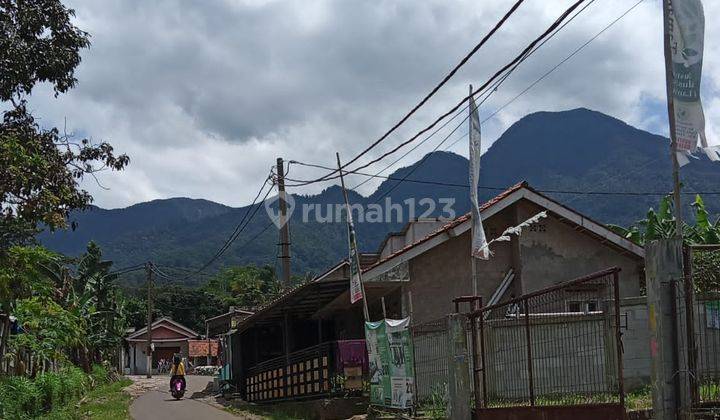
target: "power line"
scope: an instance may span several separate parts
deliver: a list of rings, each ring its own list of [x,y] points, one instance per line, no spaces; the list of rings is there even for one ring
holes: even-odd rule
[[[487,101],[490,97],[509,77],[525,60],[531,56],[574,20],[597,0],[590,0],[587,4],[555,30],[539,44],[530,51],[517,63],[512,67],[499,79],[491,85],[483,92],[484,96],[475,107],[476,110]],[[415,146],[381,170],[377,173],[379,174],[385,171],[407,156],[435,135],[452,121],[469,108],[469,103],[462,108],[450,119],[444,122],[441,126]],[[429,157],[431,153],[437,151],[459,127],[469,119],[470,111],[467,115],[430,153],[424,155],[422,159],[414,165],[404,177],[407,178],[425,162]],[[403,179],[393,186],[387,191],[377,198],[378,201],[391,192],[402,183]],[[355,189],[373,179],[370,177],[351,188]],[[464,134],[456,140],[445,150],[449,150],[452,146],[465,137],[468,134]]]
[[[419,137],[432,129],[440,122],[463,106],[470,96],[474,96],[483,91],[494,82],[510,68],[527,58],[529,53],[544,39],[559,27],[585,0],[578,0],[567,9],[540,35],[531,42],[524,50],[487,80],[477,89],[469,95],[461,99],[456,105],[433,121],[430,125],[421,130],[409,139],[401,143],[379,157],[354,169],[357,170],[365,168],[383,159],[408,144],[414,141]],[[328,174],[316,179],[303,182],[293,186],[302,186],[337,178],[339,177],[334,174],[339,170],[335,169]],[[342,166],[344,168],[349,164],[357,160],[367,152],[367,149]]]
[[[481,40],[466,55],[429,93],[402,118],[379,138],[357,155],[346,163],[341,168],[343,169],[355,162],[386,139],[403,124],[445,85],[493,35],[497,32],[525,0],[517,0],[509,10]],[[333,175],[339,171],[336,169],[330,174],[325,176]],[[319,179],[314,182],[319,182],[325,179]],[[578,0],[581,2],[585,0]]]
[[[508,106],[530,90],[552,73],[572,58],[587,46],[631,12],[645,0],[640,0],[632,6],[597,33],[587,41],[574,50],[571,54],[566,57],[557,64],[542,75],[514,97],[497,109],[486,118],[481,121],[481,124],[483,124],[492,118]],[[447,151],[463,138],[457,140],[445,149]]]
[[[551,189],[534,189],[539,192],[550,194],[594,195],[614,195],[637,196],[662,196],[670,194],[670,192],[646,192],[624,191],[589,191],[573,190]],[[350,171],[347,173],[358,175],[394,181],[402,181],[421,184],[440,186],[463,188],[470,188],[469,184],[454,183],[437,181],[429,181],[410,179],[406,179],[367,173],[356,171]],[[706,195],[720,195],[720,191],[702,191],[698,192],[686,192],[683,194],[695,195],[693,194]],[[483,186],[479,186],[478,189],[488,190],[505,191],[509,187]],[[294,162],[299,165],[323,169],[330,169],[332,168],[321,165],[298,162]]]
[[[142,264],[138,264],[131,266],[107,272],[106,276],[115,275],[120,275],[139,270],[144,269],[145,265],[145,263],[140,263]]]
[[[184,280],[200,273],[206,269],[216,261],[221,256],[227,251],[232,244],[246,228],[254,217],[261,205],[267,198],[272,191],[272,182],[270,183],[270,187],[260,202],[257,201],[268,183],[272,179],[268,176],[265,180],[250,206],[243,216],[241,220],[235,228],[232,234],[228,238],[223,245],[209,260],[193,273],[188,274],[177,280]]]

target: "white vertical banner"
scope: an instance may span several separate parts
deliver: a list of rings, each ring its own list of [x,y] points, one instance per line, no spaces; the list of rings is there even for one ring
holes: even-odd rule
[[[478,113],[474,99],[471,94],[469,101],[470,106],[469,149],[469,171],[471,210],[472,228],[472,236],[471,255],[476,258],[485,259],[489,259],[489,252],[480,214],[478,192],[478,186],[480,170],[481,148],[481,131]]]
[[[717,147],[709,147],[705,134],[705,119],[700,95],[700,91],[704,45],[704,35],[705,23],[703,6],[701,0],[667,0],[669,21],[666,27],[669,32],[671,57],[673,113],[675,120],[675,138],[679,154],[687,155],[696,151],[698,147],[698,137],[700,141],[700,146],[710,159],[716,161],[720,160]],[[683,165],[688,162],[685,156],[679,157],[680,161]]]
[[[351,305],[364,298],[363,294],[361,274],[361,270],[359,264],[359,260],[356,237],[350,208],[348,204],[347,209],[347,215],[349,246],[350,280],[350,295]]]

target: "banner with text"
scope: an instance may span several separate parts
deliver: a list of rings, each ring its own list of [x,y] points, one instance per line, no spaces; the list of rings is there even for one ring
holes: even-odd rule
[[[669,21],[666,27],[669,32],[671,59],[673,112],[675,121],[675,136],[678,152],[686,154],[696,152],[700,140],[702,150],[713,160],[719,160],[717,148],[708,146],[705,134],[705,119],[700,94],[704,44],[704,31],[705,23],[703,7],[701,0],[667,0]],[[687,159],[681,158],[682,163],[687,163]]]
[[[366,341],[368,350],[370,381],[370,396],[371,404],[398,409],[407,409],[413,407],[414,372],[413,351],[409,329],[410,317],[399,320],[386,319],[381,321],[365,323]]]

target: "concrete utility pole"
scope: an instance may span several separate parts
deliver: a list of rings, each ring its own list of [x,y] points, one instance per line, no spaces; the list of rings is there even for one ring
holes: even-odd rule
[[[147,262],[145,266],[146,270],[147,284],[147,324],[146,337],[147,341],[146,350],[147,379],[152,377],[152,331],[151,326],[152,322],[153,302],[152,290],[153,288],[153,283],[151,263]]]
[[[283,277],[283,285],[287,287],[290,286],[291,273],[290,262],[290,247],[289,226],[289,222],[287,214],[287,205],[284,178],[284,167],[282,158],[277,158],[277,178],[279,198],[280,222],[280,237],[281,253],[280,258],[282,263]]]

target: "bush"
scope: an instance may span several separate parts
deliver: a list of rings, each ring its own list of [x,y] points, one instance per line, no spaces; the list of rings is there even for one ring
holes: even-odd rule
[[[104,366],[100,365],[93,365],[91,374],[90,375],[93,384],[102,384],[110,382],[109,372]]]
[[[49,372],[37,376],[35,380],[35,386],[39,392],[40,396],[41,406],[44,410],[49,410],[55,406],[62,405],[63,401],[63,395],[64,391],[62,387],[62,380],[60,374]]]
[[[29,419],[49,411],[69,404],[80,398],[91,388],[109,382],[109,373],[103,366],[94,366],[91,374],[87,375],[80,369],[74,366],[64,368],[58,373],[51,372],[40,374],[33,380],[23,376],[13,376],[0,379],[0,419],[17,420]]]
[[[62,380],[63,398],[63,404],[81,397],[85,392],[89,379],[87,375],[80,369],[74,366],[70,366],[61,370],[60,374],[59,374]]]
[[[10,377],[4,378],[0,384],[0,418],[7,419],[25,419],[39,414],[42,409],[41,398],[40,393],[34,383],[29,379],[20,375],[19,377]]]

